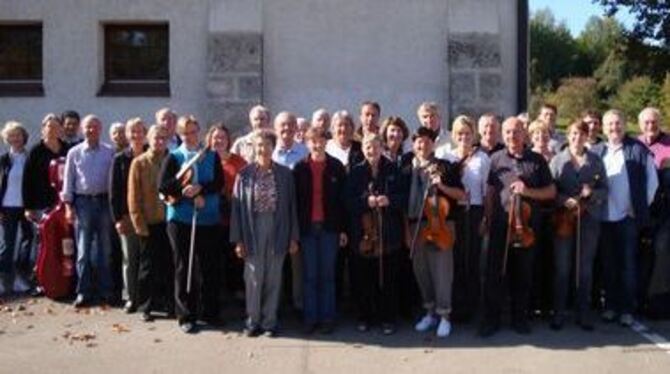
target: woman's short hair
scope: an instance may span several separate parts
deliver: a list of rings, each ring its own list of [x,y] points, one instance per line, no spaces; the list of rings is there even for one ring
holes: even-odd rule
[[[454,120],[452,124],[452,139],[456,140],[457,133],[463,129],[468,128],[474,136],[475,132],[475,123],[474,119],[466,115],[458,115]]]
[[[210,126],[206,134],[205,139],[207,146],[211,147],[213,139],[213,134],[217,131],[221,131],[225,133],[228,139],[227,149],[225,150],[229,151],[233,141],[231,137],[230,132],[227,126],[222,122],[213,122]]]
[[[535,132],[540,131],[544,131],[549,132],[549,126],[544,121],[540,120],[535,120],[530,123],[530,124],[528,128],[528,133],[531,137]]]
[[[55,121],[62,125],[62,117],[54,113],[47,113],[42,120],[41,125],[43,127],[47,124],[52,121]]]
[[[588,134],[588,128],[589,126],[585,122],[581,120],[579,120],[572,122],[566,129],[566,133],[568,133],[572,130],[575,129],[584,134]]]
[[[255,144],[255,141],[260,139],[264,142],[270,142],[273,148],[276,146],[277,137],[275,133],[274,132],[267,129],[258,129],[260,130],[255,130],[252,137],[252,140]]]
[[[23,146],[27,143],[29,138],[29,134],[25,128],[22,123],[17,121],[11,120],[6,122],[1,132],[2,139],[6,144],[10,134],[15,131],[18,131],[22,135],[23,139]]]
[[[377,134],[373,133],[368,133],[363,136],[362,142],[360,143],[364,145],[371,142],[376,142],[380,145],[384,144],[383,143],[381,136]]]
[[[320,140],[325,140],[326,138],[326,134],[323,130],[323,129],[312,127],[311,127],[306,130],[304,137],[305,141],[312,141],[322,139]]]
[[[182,135],[185,130],[187,125],[191,124],[195,124],[199,129],[199,124],[195,116],[190,114],[189,114],[179,117],[177,124],[177,132]]]
[[[409,138],[409,131],[408,127],[405,122],[402,118],[395,116],[390,116],[383,121],[381,128],[380,134],[384,143],[388,142],[387,141],[387,131],[390,126],[395,126],[400,128],[403,136],[402,141],[404,141]]]
[[[352,132],[355,128],[355,126],[353,118],[350,113],[345,110],[340,110],[335,112],[332,116],[331,121],[331,130],[332,132],[332,127],[336,122],[340,121],[344,121],[349,127]]]

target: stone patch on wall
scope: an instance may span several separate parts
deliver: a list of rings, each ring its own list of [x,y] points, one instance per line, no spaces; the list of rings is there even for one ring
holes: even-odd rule
[[[209,34],[207,57],[207,75],[208,121],[224,121],[234,133],[239,134],[245,132],[248,126],[248,112],[251,107],[262,101],[263,83],[262,67],[263,59],[262,33],[246,32],[217,32]]]
[[[450,117],[454,118],[459,115],[464,114],[476,117],[486,112],[500,113],[501,106],[502,76],[501,43],[500,35],[491,33],[451,33],[448,38],[448,52],[447,61],[449,68],[449,95]]]

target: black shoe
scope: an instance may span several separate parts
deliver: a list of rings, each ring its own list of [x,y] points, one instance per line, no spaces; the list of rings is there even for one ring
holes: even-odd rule
[[[266,329],[268,330],[264,330],[262,335],[265,337],[270,338],[275,338],[277,335],[277,333],[275,329]]]
[[[557,314],[552,317],[552,319],[550,323],[550,328],[555,331],[559,331],[562,330],[564,322],[564,318]]]
[[[150,313],[151,312],[143,312],[141,318],[143,322],[151,322],[155,319],[154,318]]]
[[[319,330],[319,333],[323,335],[329,335],[333,333],[334,329],[334,323],[332,322],[323,322]]]
[[[358,322],[357,327],[356,327],[359,332],[365,332],[369,331],[369,323],[365,321],[362,320]]]
[[[478,331],[478,335],[483,338],[486,338],[490,337],[494,335],[499,331],[500,327],[499,323],[487,322],[485,322],[480,325],[480,327]]]
[[[40,286],[36,286],[29,291],[29,295],[32,297],[40,297],[44,295],[44,289]]]
[[[214,327],[222,327],[226,324],[225,323],[220,317],[204,317],[203,320],[207,325]]]
[[[306,335],[310,335],[314,333],[317,329],[317,324],[315,323],[306,323],[303,325],[302,332],[302,333]]]
[[[135,304],[130,301],[127,301],[125,304],[123,309],[126,314],[131,314],[136,312],[137,310],[137,306],[136,308]]]
[[[243,334],[247,337],[256,337],[260,335],[261,331],[258,327],[245,327],[243,331]]]
[[[195,333],[195,331],[196,327],[194,323],[190,321],[184,321],[186,322],[181,322],[179,323],[179,327],[183,333],[190,334]]]
[[[391,323],[386,323],[382,324],[382,333],[385,335],[392,335],[395,333],[396,329],[395,330],[395,325]]]
[[[512,329],[519,334],[523,335],[527,335],[531,333],[531,329],[526,319],[519,318],[521,319],[516,319],[512,324]]]
[[[586,313],[582,313],[579,318],[578,322],[577,322],[581,329],[585,331],[593,331],[594,329],[594,319],[591,312],[586,312]]]
[[[89,305],[89,302],[82,294],[78,295],[73,303],[73,306],[76,308],[81,308],[85,307]]]

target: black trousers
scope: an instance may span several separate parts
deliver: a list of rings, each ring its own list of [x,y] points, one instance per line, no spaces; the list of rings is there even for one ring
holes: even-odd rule
[[[218,242],[217,230],[221,230],[218,225],[198,225],[196,230],[195,239],[193,274],[191,293],[187,292],[187,283],[189,260],[189,249],[191,230],[191,225],[172,221],[167,223],[167,232],[172,249],[175,268],[175,312],[179,322],[194,322],[197,318],[201,308],[201,314],[204,319],[217,318],[219,314],[219,289],[222,277],[221,267],[222,243]]]
[[[481,294],[481,276],[480,267],[482,244],[479,229],[483,213],[483,207],[472,205],[468,213],[462,206],[456,212],[456,241],[454,247],[454,263],[453,306],[452,316],[454,319],[467,320],[473,317],[477,310]]]
[[[509,246],[506,274],[502,274],[506,237],[507,223],[504,216],[494,220],[491,229],[490,243],[487,258],[484,288],[484,322],[491,323],[500,323],[504,302],[507,295],[506,291],[509,290],[511,302],[512,319],[526,319],[532,278],[533,248],[517,248]]]
[[[243,276],[244,268],[244,260],[238,257],[235,252],[235,244],[229,242],[229,226],[222,226],[219,231],[219,236],[224,252],[222,256],[223,262],[222,260],[225,276],[225,286],[231,295],[239,291],[244,292],[245,288]]]
[[[380,265],[380,259],[377,257],[365,257],[358,255],[353,256],[356,274],[356,291],[359,314],[359,319],[367,323],[379,322],[384,323],[395,323],[397,316],[398,301],[397,284],[398,279],[399,251],[395,251],[384,255],[382,263],[383,267],[383,283],[380,287],[379,279]]]
[[[174,265],[167,235],[165,222],[148,226],[149,232],[149,237],[140,237],[140,260],[138,275],[138,309],[145,313],[149,313],[155,310],[161,302],[168,309],[167,312],[171,312],[174,307]]]
[[[553,250],[554,226],[552,216],[552,211],[543,208],[539,208],[533,218],[532,226],[534,231],[536,240],[535,242],[533,260],[533,275],[530,304],[529,307],[534,311],[536,310],[546,314],[553,309]]]

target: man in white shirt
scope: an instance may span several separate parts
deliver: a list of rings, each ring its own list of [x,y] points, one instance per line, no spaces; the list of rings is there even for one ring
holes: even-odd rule
[[[249,120],[251,127],[251,131],[245,135],[236,139],[231,148],[230,152],[238,155],[244,158],[248,163],[252,163],[254,160],[253,139],[253,135],[256,130],[266,130],[270,129],[270,111],[265,107],[261,105],[256,105],[249,111]]]
[[[629,326],[634,322],[633,315],[637,298],[637,265],[638,236],[641,230],[650,224],[650,207],[659,183],[652,154],[645,145],[625,134],[625,118],[622,112],[610,109],[603,117],[603,128],[607,141],[593,147],[594,152],[601,156],[605,165],[608,182],[608,196],[606,204],[605,218],[603,224],[602,253],[606,294],[606,306],[602,318],[611,323],[618,315],[621,325]]]
[[[422,127],[425,127],[430,129],[437,134],[434,145],[435,155],[437,158],[444,159],[446,155],[452,148],[452,141],[450,131],[447,129],[442,127],[442,123],[440,114],[439,107],[435,102],[422,102],[417,109],[417,116]]]

